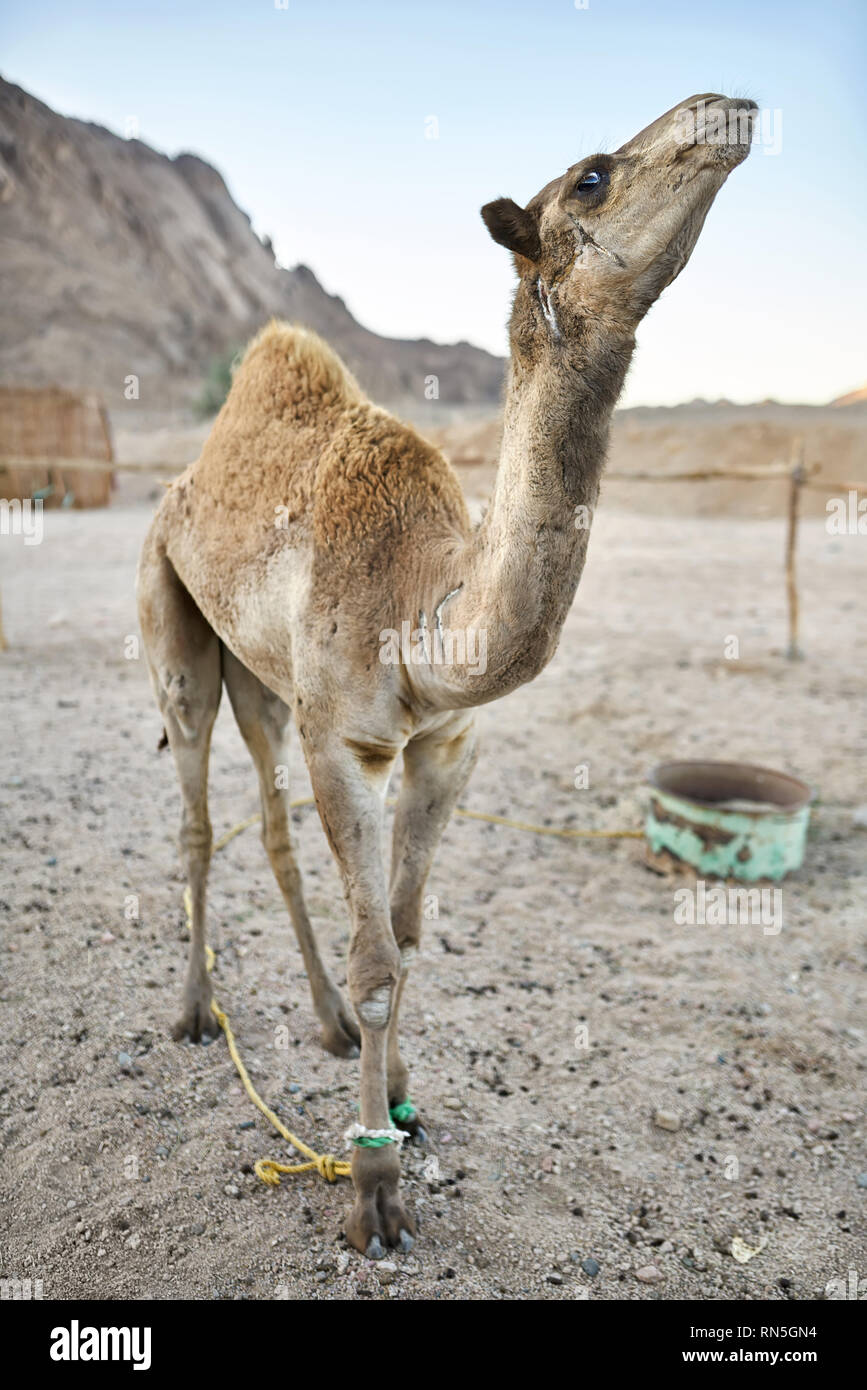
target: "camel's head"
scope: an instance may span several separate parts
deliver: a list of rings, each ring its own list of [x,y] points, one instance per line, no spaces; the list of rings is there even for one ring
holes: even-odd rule
[[[547,185],[523,208],[506,198],[485,205],[481,214],[494,240],[511,250],[527,293],[519,297],[524,307],[515,329],[524,340],[544,334],[551,339],[568,339],[591,315],[630,332],[689,259],[712,201],[728,175],[748,154],[756,105],[752,100],[708,94],[692,97],[663,115],[612,154],[593,154]]]

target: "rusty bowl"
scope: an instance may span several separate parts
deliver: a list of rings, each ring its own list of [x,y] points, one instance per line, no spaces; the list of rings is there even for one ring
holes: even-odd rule
[[[802,865],[813,792],[803,781],[785,773],[745,763],[714,761],[672,761],[659,764],[648,777],[650,796],[645,830],[649,847],[655,855],[664,850],[708,876],[753,881],[764,879],[778,880]]]

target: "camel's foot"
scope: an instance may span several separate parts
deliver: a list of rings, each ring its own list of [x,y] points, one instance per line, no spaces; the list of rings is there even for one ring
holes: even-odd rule
[[[172,1029],[172,1036],[175,1041],[182,1041],[186,1036],[196,1043],[209,1040],[218,1036],[220,1031],[219,1025],[211,1010],[212,991],[209,976],[204,981],[185,988],[181,1014]]]
[[[390,1110],[391,1120],[396,1129],[401,1130],[409,1134],[411,1141],[418,1146],[425,1146],[428,1141],[428,1136],[418,1112],[413,1104],[411,1115],[401,1114],[402,1108],[411,1103],[406,1100],[391,1099],[390,1104]]]
[[[340,1058],[357,1058],[360,1054],[360,1033],[357,1021],[350,1007],[339,990],[335,989],[317,1009],[322,1026],[320,1037],[322,1046],[330,1053]]]
[[[408,1254],[415,1242],[416,1227],[414,1220],[405,1207],[399,1191],[400,1163],[396,1146],[378,1149],[355,1149],[352,1162],[352,1175],[356,1193],[356,1202],[346,1221],[346,1237],[353,1247],[371,1259],[380,1259],[385,1255],[387,1247],[395,1247]]]

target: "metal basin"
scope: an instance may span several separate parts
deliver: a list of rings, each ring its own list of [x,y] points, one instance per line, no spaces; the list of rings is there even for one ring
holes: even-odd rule
[[[650,798],[646,823],[646,838],[653,853],[665,851],[694,867],[702,875],[747,881],[778,880],[802,865],[813,792],[806,784],[784,773],[742,763],[707,761],[673,761],[658,765],[649,776]]]

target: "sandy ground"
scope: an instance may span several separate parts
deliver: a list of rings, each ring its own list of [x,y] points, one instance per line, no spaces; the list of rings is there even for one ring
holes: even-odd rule
[[[144,501],[98,513],[48,513],[41,547],[3,537],[0,574],[10,650],[1,657],[2,949],[0,1275],[41,1280],[45,1298],[275,1298],[812,1299],[851,1270],[865,1277],[864,967],[867,837],[852,815],[865,795],[867,636],[867,539],[828,537],[820,520],[802,527],[804,663],[785,662],[780,521],[654,519],[601,507],[584,580],[555,661],[533,685],[480,712],[484,754],[463,802],[469,807],[550,825],[617,828],[640,825],[642,777],[666,756],[734,756],[791,770],[819,789],[805,868],[783,885],[783,931],[767,937],[758,926],[686,927],[674,924],[675,880],[648,870],[641,841],[564,841],[458,819],[449,826],[429,887],[439,900],[403,1010],[405,1051],[431,1143],[405,1152],[405,1186],[421,1223],[416,1250],[374,1266],[346,1248],[340,1229],[350,1190],[304,1176],[267,1190],[250,1171],[255,1158],[285,1151],[241,1093],[223,1040],[204,1048],[169,1041],[186,956],[176,838],[180,798],[141,660],[125,656],[125,638],[136,633],[132,574],[151,509]],[[218,855],[211,876],[212,938],[219,951],[216,984],[259,1090],[303,1138],[338,1153],[354,1108],[358,1066],[321,1053],[299,953],[255,829]],[[347,927],[337,876],[314,811],[300,810],[296,822],[311,908],[328,957],[343,980]],[[253,771],[225,701],[215,732],[210,813],[218,832],[257,810]],[[294,794],[309,789],[299,750],[293,752]],[[735,1235],[759,1254],[740,1264],[731,1253]],[[575,789],[575,767],[589,763],[589,788]],[[723,657],[728,636],[740,638],[739,660]],[[671,1130],[653,1123],[655,1111],[670,1112]]]

